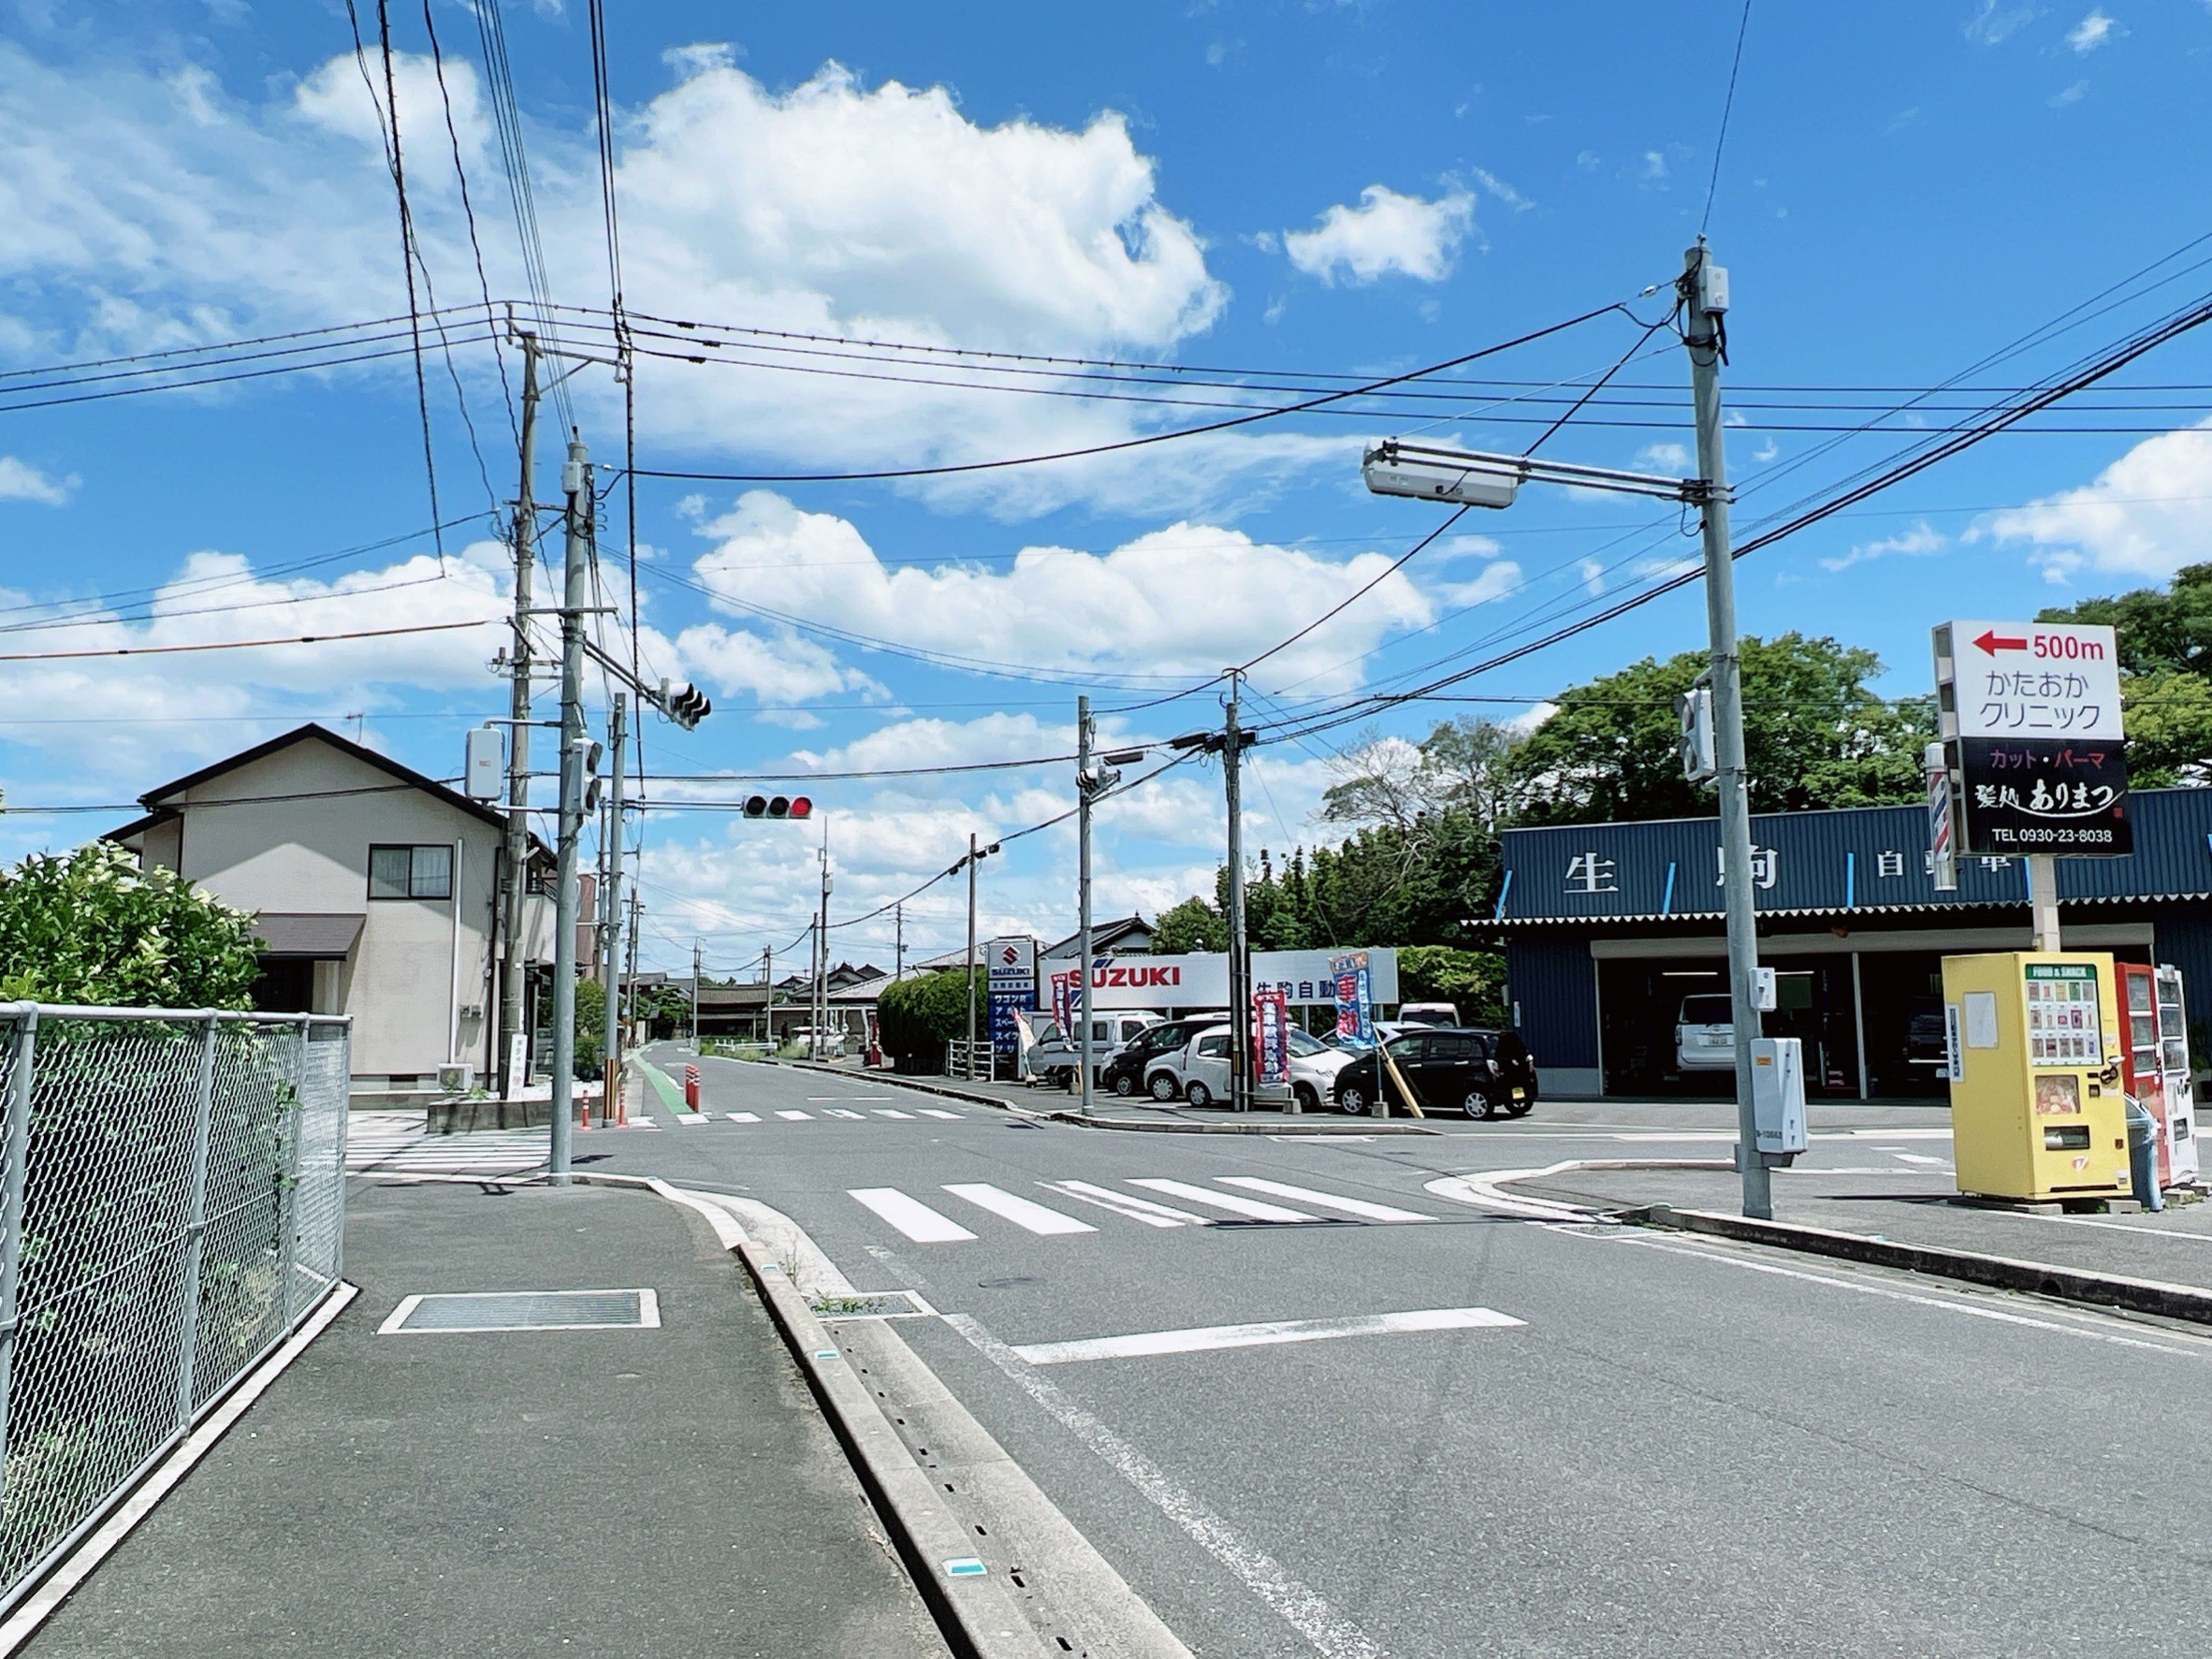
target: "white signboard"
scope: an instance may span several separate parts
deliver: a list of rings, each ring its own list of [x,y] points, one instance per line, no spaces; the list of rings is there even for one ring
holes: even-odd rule
[[[1943,737],[2014,739],[2087,739],[2117,742],[2122,737],[2121,703],[2115,631],[2111,626],[1957,620],[1949,623],[1955,710],[1945,711]]]
[[[1225,1009],[1228,1001],[1228,954],[1210,953],[1100,955],[1093,965],[1091,995],[1094,1009]],[[1288,1004],[1335,1006],[1335,988],[1331,965],[1338,951],[1253,952],[1252,968],[1255,990],[1280,986]],[[1385,948],[1369,951],[1372,1000],[1378,1004],[1395,1004],[1399,999],[1394,949]],[[1046,962],[1046,971],[1073,969],[1073,958]]]
[[[985,953],[989,985],[996,990],[1033,990],[1035,985],[1036,941],[1032,937],[1021,936],[997,939],[990,941]]]

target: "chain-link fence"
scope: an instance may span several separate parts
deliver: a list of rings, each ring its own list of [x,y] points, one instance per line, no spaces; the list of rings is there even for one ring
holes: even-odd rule
[[[340,1018],[0,1005],[0,1609],[13,1603],[245,1372],[299,1324],[338,1281],[341,1267],[350,1027]]]

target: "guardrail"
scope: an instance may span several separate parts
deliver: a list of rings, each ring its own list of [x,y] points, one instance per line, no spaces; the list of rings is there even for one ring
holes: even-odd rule
[[[264,1355],[286,1339],[338,1283],[342,1268],[350,1022],[334,1017],[0,1003],[0,1613],[14,1606]]]

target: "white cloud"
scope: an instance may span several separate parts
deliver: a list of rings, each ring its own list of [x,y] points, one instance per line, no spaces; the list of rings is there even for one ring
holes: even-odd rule
[[[1285,232],[1283,242],[1293,267],[1332,284],[1341,280],[1365,284],[1395,271],[1431,284],[1444,280],[1452,270],[1458,249],[1473,225],[1474,196],[1457,188],[1433,201],[1395,192],[1377,182],[1362,190],[1358,207],[1335,204],[1323,212],[1315,229]]]
[[[2163,580],[2183,565],[2202,561],[2212,540],[2212,420],[2199,426],[2147,438],[2101,473],[2092,484],[2043,498],[2023,507],[1990,515],[1976,523],[1967,540],[1988,538],[2001,545],[2026,544],[2029,560],[2053,580],[2062,580],[2080,568],[2122,578]]]
[[[1586,557],[1578,561],[1578,571],[1586,590],[1592,597],[1601,596],[1606,590],[1605,575],[1606,568],[1602,562],[1594,558]]]
[[[1332,562],[1301,549],[1257,543],[1237,530],[1179,522],[1101,554],[1053,546],[1027,546],[1005,565],[886,566],[853,524],[834,515],[808,512],[768,490],[744,494],[730,513],[702,530],[720,542],[693,570],[727,610],[755,606],[829,623],[910,648],[954,657],[1065,669],[1181,676],[1212,674],[1299,630],[1379,575],[1379,585],[1338,618],[1270,661],[1264,673],[1278,684],[1314,675],[1318,691],[1358,684],[1360,661],[1393,628],[1424,626],[1434,615],[1431,601],[1402,573],[1384,575],[1390,559],[1376,551]]]
[[[2052,108],[2064,108],[2081,101],[2086,95],[2088,83],[2086,79],[2074,82],[2050,96],[2045,102]]]
[[[1969,39],[1985,46],[1993,46],[2001,42],[2036,16],[2038,10],[2033,5],[2004,6],[1998,0],[1983,0],[1979,9],[1965,26],[1964,32]]]
[[[1158,198],[1153,163],[1111,111],[1069,129],[1020,118],[989,126],[967,119],[944,87],[865,86],[835,63],[789,90],[771,90],[735,67],[727,50],[674,53],[674,84],[616,117],[628,300],[635,311],[805,332],[1071,356],[1164,354],[1211,325],[1228,300],[1195,231]],[[58,66],[0,43],[0,278],[13,284],[7,336],[18,353],[48,357],[182,344],[391,313],[402,303],[376,99],[349,51],[257,100],[234,95],[204,70],[159,71],[115,61]],[[939,465],[1114,442],[1170,423],[1172,412],[897,381],[798,376],[789,354],[723,352],[744,370],[648,358],[639,368],[641,439],[671,458],[789,462],[797,470],[865,470]],[[1145,477],[1132,465],[1061,466],[915,487],[957,502],[1034,513],[1084,499],[1125,507],[1167,488],[1215,502],[1317,461],[1318,453],[1256,433],[1225,435],[1204,459]],[[417,231],[442,301],[464,300],[477,286],[434,82],[426,60],[402,53],[394,65]],[[592,138],[582,122],[527,132],[554,291],[596,299],[604,290]],[[478,80],[457,53],[444,65],[495,295],[522,290]],[[589,376],[574,384],[586,411],[611,412],[611,389]],[[493,384],[481,353],[463,371],[488,400]],[[397,364],[347,372],[400,375]]]
[[[1506,207],[1517,212],[1527,211],[1536,205],[1511,185],[1500,180],[1486,169],[1475,167],[1468,170],[1482,189]]]
[[[0,456],[0,501],[24,501],[51,506],[65,505],[81,481],[74,474],[59,478],[12,456]]]
[[[1663,153],[1655,150],[1644,152],[1642,177],[1647,180],[1656,181],[1666,179],[1669,171],[1666,156]]]
[[[1896,535],[1855,546],[1844,555],[1820,560],[1822,567],[1831,572],[1841,572],[1856,565],[1893,556],[1914,557],[1930,557],[1944,551],[1950,544],[1945,536],[1923,521]]]
[[[1663,469],[1672,473],[1686,473],[1692,465],[1691,451],[1687,445],[1679,442],[1666,441],[1647,444],[1637,452],[1636,464],[1637,469]]]
[[[2067,42],[2076,53],[2087,53],[2105,44],[2124,30],[2119,29],[2115,19],[2101,8],[2091,9],[2067,36]]]

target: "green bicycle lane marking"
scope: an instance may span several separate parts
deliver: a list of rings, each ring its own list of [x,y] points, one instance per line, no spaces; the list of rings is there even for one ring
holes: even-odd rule
[[[640,1067],[662,1104],[672,1113],[689,1113],[691,1109],[685,1101],[681,1087],[652,1064],[640,1060]]]

